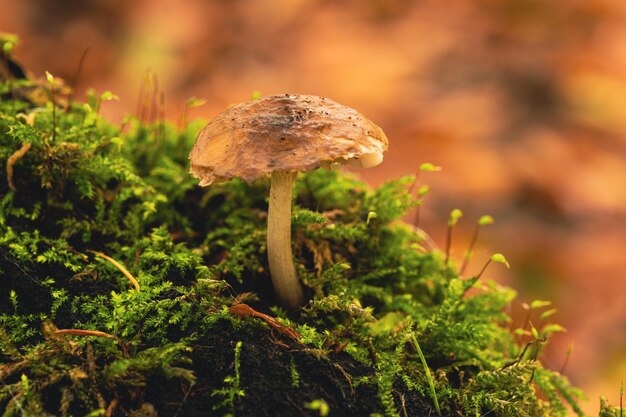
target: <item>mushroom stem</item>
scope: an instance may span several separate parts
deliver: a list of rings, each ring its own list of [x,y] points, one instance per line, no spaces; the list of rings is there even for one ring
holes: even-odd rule
[[[267,236],[267,251],[271,277],[276,296],[283,307],[290,311],[295,311],[303,306],[305,300],[302,286],[298,280],[293,262],[291,243],[291,222],[292,186],[298,172],[286,172],[276,171],[272,173],[268,213]]]

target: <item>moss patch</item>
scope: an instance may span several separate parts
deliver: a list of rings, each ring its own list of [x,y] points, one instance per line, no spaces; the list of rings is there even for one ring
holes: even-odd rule
[[[188,174],[187,154],[202,123],[196,121],[180,131],[166,123],[146,126],[130,115],[120,127],[106,122],[97,113],[102,97],[93,94],[87,103],[71,103],[66,110],[51,101],[27,98],[48,95],[50,88],[23,79],[0,83],[0,166],[11,168],[0,180],[0,407],[6,415],[97,416],[157,415],[162,416],[234,415],[239,416],[411,416],[420,415],[565,416],[570,408],[581,415],[577,402],[581,395],[562,375],[544,368],[539,360],[540,350],[556,327],[547,325],[510,334],[505,310],[515,292],[480,277],[460,277],[455,267],[444,265],[445,254],[429,249],[420,235],[396,220],[418,202],[407,191],[413,178],[398,179],[373,190],[351,176],[323,169],[299,177],[294,191],[293,242],[298,272],[311,301],[299,315],[287,315],[275,306],[265,254],[265,227],[268,183],[261,181],[249,185],[237,180],[201,189]],[[230,306],[241,301],[275,321],[231,313]],[[127,270],[137,281],[138,289],[111,259]],[[28,149],[18,158],[12,156],[26,145]]]

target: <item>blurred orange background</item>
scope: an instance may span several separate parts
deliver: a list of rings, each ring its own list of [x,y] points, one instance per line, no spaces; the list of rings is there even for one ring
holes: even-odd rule
[[[453,208],[461,208],[465,214],[454,233],[453,252],[460,261],[479,215],[492,214],[497,223],[484,229],[468,273],[477,272],[493,251],[505,253],[513,268],[509,271],[492,265],[489,276],[520,291],[519,298],[511,308],[518,327],[525,316],[520,303],[548,298],[559,311],[555,319],[569,330],[556,336],[543,357],[548,367],[560,370],[571,344],[574,352],[563,372],[591,398],[584,406],[589,414],[597,414],[600,393],[619,403],[619,386],[626,372],[626,2],[615,0],[576,1],[492,0],[442,2],[431,0],[158,0],[154,1],[92,0],[0,0],[0,30],[20,35],[21,40],[14,57],[39,78],[46,70],[68,81],[75,78],[84,49],[89,48],[75,85],[79,100],[89,88],[114,91],[122,100],[106,103],[103,111],[112,122],[135,110],[143,77],[149,68],[157,77],[159,91],[164,91],[166,118],[176,121],[188,97],[206,97],[207,105],[190,110],[188,118],[210,118],[232,103],[247,100],[256,89],[264,94],[289,92],[322,95],[359,110],[385,129],[392,145],[382,166],[358,173],[372,185],[413,173],[423,161],[443,166],[441,173],[422,173],[421,180],[433,188],[421,210],[420,225],[443,247],[448,215]]]

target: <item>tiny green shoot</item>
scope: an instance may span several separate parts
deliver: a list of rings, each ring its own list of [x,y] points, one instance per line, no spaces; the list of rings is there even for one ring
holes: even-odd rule
[[[450,213],[447,225],[447,233],[445,251],[445,259],[444,264],[446,267],[449,266],[450,253],[452,241],[452,230],[459,220],[463,215],[462,210],[454,208]]]
[[[226,376],[223,381],[225,386],[212,392],[210,396],[219,396],[224,397],[222,401],[214,406],[213,411],[217,410],[225,406],[230,412],[226,415],[234,416],[235,406],[235,399],[245,396],[245,392],[241,387],[240,369],[241,363],[241,359],[242,341],[238,341],[235,346],[234,353],[234,375]]]
[[[552,304],[551,301],[545,300],[534,300],[530,303],[529,308],[530,310],[534,310],[545,307],[549,306]]]
[[[476,224],[474,230],[469,246],[464,256],[463,263],[459,271],[459,275],[463,275],[473,255],[474,248],[477,241],[480,229],[484,226],[493,224],[495,221],[493,217],[489,215],[484,215],[479,218]]]
[[[6,55],[9,55],[12,51],[15,46],[19,43],[19,39],[16,35],[7,33],[0,33],[0,43],[2,43],[2,47],[3,51]]]
[[[119,100],[119,97],[115,94],[109,91],[104,91],[99,97],[97,101],[95,112],[98,117],[99,115],[101,105],[103,101],[108,101]]]
[[[410,332],[409,338],[417,352],[425,372],[428,381],[430,393],[434,403],[436,409],[439,416],[442,416],[437,394],[434,385],[434,380],[427,363],[425,357],[417,340],[414,333]]]
[[[540,318],[542,321],[555,314],[556,314],[557,310],[558,309],[554,308],[545,311],[541,313]]]
[[[205,105],[207,101],[206,99],[202,98],[190,97],[186,102],[179,118],[179,130],[188,125],[187,124],[187,115],[188,109],[200,107]]]
[[[510,265],[504,255],[500,253],[497,253],[492,255],[489,259],[484,265],[477,276],[477,279],[481,279],[480,278],[483,274],[489,265],[493,262],[503,264],[508,268],[510,269]]]
[[[430,172],[437,172],[442,170],[441,166],[438,166],[428,162],[424,163],[422,163],[419,168],[419,171]]]
[[[46,78],[51,90],[52,112],[52,142],[54,143],[56,140],[56,109],[55,84],[55,79],[53,75],[49,72],[45,71]]]
[[[428,162],[421,164],[416,172],[414,181],[410,185],[408,190],[408,194],[413,194],[414,189],[418,185],[420,178],[420,172],[436,172],[441,171],[441,167]],[[416,211],[415,215],[414,226],[417,230],[419,228],[420,212],[420,207],[423,201],[424,196],[429,192],[430,188],[425,185],[421,185],[418,189],[417,195],[419,203],[416,207]]]
[[[4,64],[7,76],[7,85],[11,98],[13,95],[13,84],[11,74],[9,67],[9,58],[15,46],[19,41],[19,39],[16,35],[7,33],[0,33],[0,44],[2,45],[3,57],[3,64]]]
[[[304,404],[305,408],[318,412],[320,417],[325,417],[329,416],[330,408],[328,404],[325,400],[321,399],[316,399],[312,401]]]

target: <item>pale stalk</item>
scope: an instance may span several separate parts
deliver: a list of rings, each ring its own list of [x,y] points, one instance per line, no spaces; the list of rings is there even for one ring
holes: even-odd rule
[[[291,221],[292,187],[298,172],[272,172],[268,213],[267,236],[267,251],[271,277],[276,296],[281,305],[289,311],[295,311],[303,306],[305,300],[302,287],[296,275],[293,259],[291,244]]]

